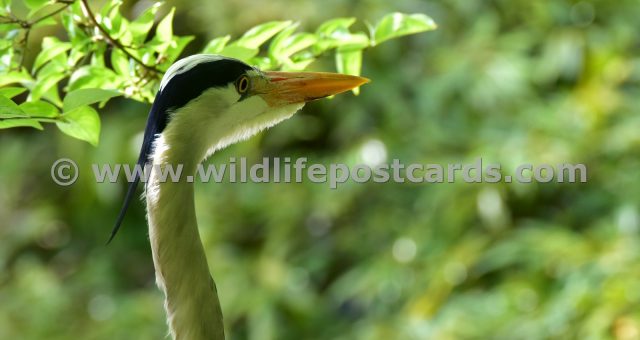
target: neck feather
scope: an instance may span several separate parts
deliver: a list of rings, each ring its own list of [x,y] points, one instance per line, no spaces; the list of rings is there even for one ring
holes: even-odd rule
[[[182,179],[175,183],[168,181],[161,183],[155,170],[152,170],[146,194],[150,240],[156,274],[156,282],[166,296],[165,305],[169,327],[174,339],[202,340],[207,339],[224,339],[224,329],[220,304],[214,282],[210,274],[208,264],[198,230],[194,204],[194,185]],[[182,164],[183,160],[180,151],[167,148],[164,138],[160,136],[157,140],[153,160],[154,165]],[[192,173],[184,173],[183,178]],[[190,167],[185,164],[185,170]]]
[[[214,282],[210,275],[206,257],[198,231],[195,212],[193,183],[186,182],[187,175],[194,175],[198,165],[204,157],[228,145],[247,138],[293,115],[304,103],[293,104],[273,109],[256,95],[240,102],[233,86],[225,88],[207,90],[197,99],[172,114],[173,118],[154,144],[152,161],[154,165],[183,165],[183,172],[179,182],[168,181],[161,183],[154,166],[146,188],[149,232],[157,283],[166,296],[165,307],[173,339],[200,340],[213,340],[224,339],[224,332],[221,309]]]

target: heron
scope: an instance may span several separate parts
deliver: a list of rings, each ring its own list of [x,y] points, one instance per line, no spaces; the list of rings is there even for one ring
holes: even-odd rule
[[[137,164],[151,169],[144,187],[150,241],[157,285],[164,294],[164,304],[169,330],[173,339],[187,340],[224,339],[224,328],[221,307],[215,283],[211,275],[198,229],[194,201],[194,184],[183,176],[177,181],[162,181],[158,169],[163,166],[182,166],[183,174],[195,175],[198,165],[216,151],[236,142],[244,140],[291,117],[308,102],[350,90],[368,82],[366,78],[338,73],[262,71],[239,60],[218,55],[196,54],[177,61],[165,73],[149,113]],[[112,241],[119,229],[140,180],[140,173],[136,173],[134,180],[130,182],[124,201],[108,242]]]

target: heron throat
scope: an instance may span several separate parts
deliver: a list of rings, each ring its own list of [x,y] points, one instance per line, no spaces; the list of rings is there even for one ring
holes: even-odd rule
[[[208,263],[198,230],[195,209],[193,181],[186,181],[187,175],[195,175],[197,167],[203,159],[221,148],[252,136],[262,130],[290,117],[304,105],[302,102],[270,110],[260,98],[251,98],[240,102],[233,96],[232,87],[207,90],[202,96],[175,112],[170,112],[171,120],[163,132],[155,139],[149,161],[153,165],[145,191],[150,240],[158,287],[165,293],[165,306],[169,327],[174,339],[197,340],[211,340],[224,339],[224,329],[220,304],[215,284],[210,274]],[[165,166],[182,167],[182,174],[177,182],[164,180],[160,172]]]
[[[146,190],[147,214],[150,240],[156,275],[156,282],[165,295],[165,307],[169,328],[174,339],[187,340],[224,339],[224,329],[220,304],[215,284],[210,274],[208,264],[198,230],[194,205],[194,185],[181,178],[179,182],[162,181],[157,166],[164,166],[174,164],[172,149],[166,147],[163,135],[156,140],[156,150],[153,154],[152,161],[154,165]]]

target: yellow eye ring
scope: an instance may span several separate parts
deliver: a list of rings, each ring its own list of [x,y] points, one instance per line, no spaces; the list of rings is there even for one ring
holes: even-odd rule
[[[249,79],[246,75],[242,75],[236,82],[236,87],[237,91],[241,94],[243,94],[247,92],[249,88]]]

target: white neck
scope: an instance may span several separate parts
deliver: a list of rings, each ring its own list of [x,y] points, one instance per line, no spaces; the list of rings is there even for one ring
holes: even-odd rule
[[[169,328],[174,339],[187,340],[212,340],[224,339],[224,329],[221,309],[214,281],[210,275],[208,264],[198,230],[194,205],[194,185],[182,180],[176,183],[169,182],[159,183],[156,172],[152,170],[146,196],[148,215],[149,233],[157,283],[166,296],[165,306]],[[154,164],[176,164],[180,162],[168,148],[154,156]],[[157,140],[157,147],[162,150],[163,137]]]
[[[197,167],[204,157],[228,145],[247,138],[291,116],[305,104],[299,103],[271,109],[257,95],[240,102],[233,85],[226,88],[206,90],[200,97],[174,113],[170,123],[156,140],[152,159],[153,165],[183,165],[183,173],[179,182],[160,182],[156,171],[152,170],[146,190],[149,232],[157,283],[166,296],[165,306],[169,326],[174,339],[185,340],[213,340],[224,339],[224,330],[220,305],[214,282],[209,273],[209,269],[203,246],[199,237],[194,204],[194,185],[186,181],[187,175],[194,175]]]

